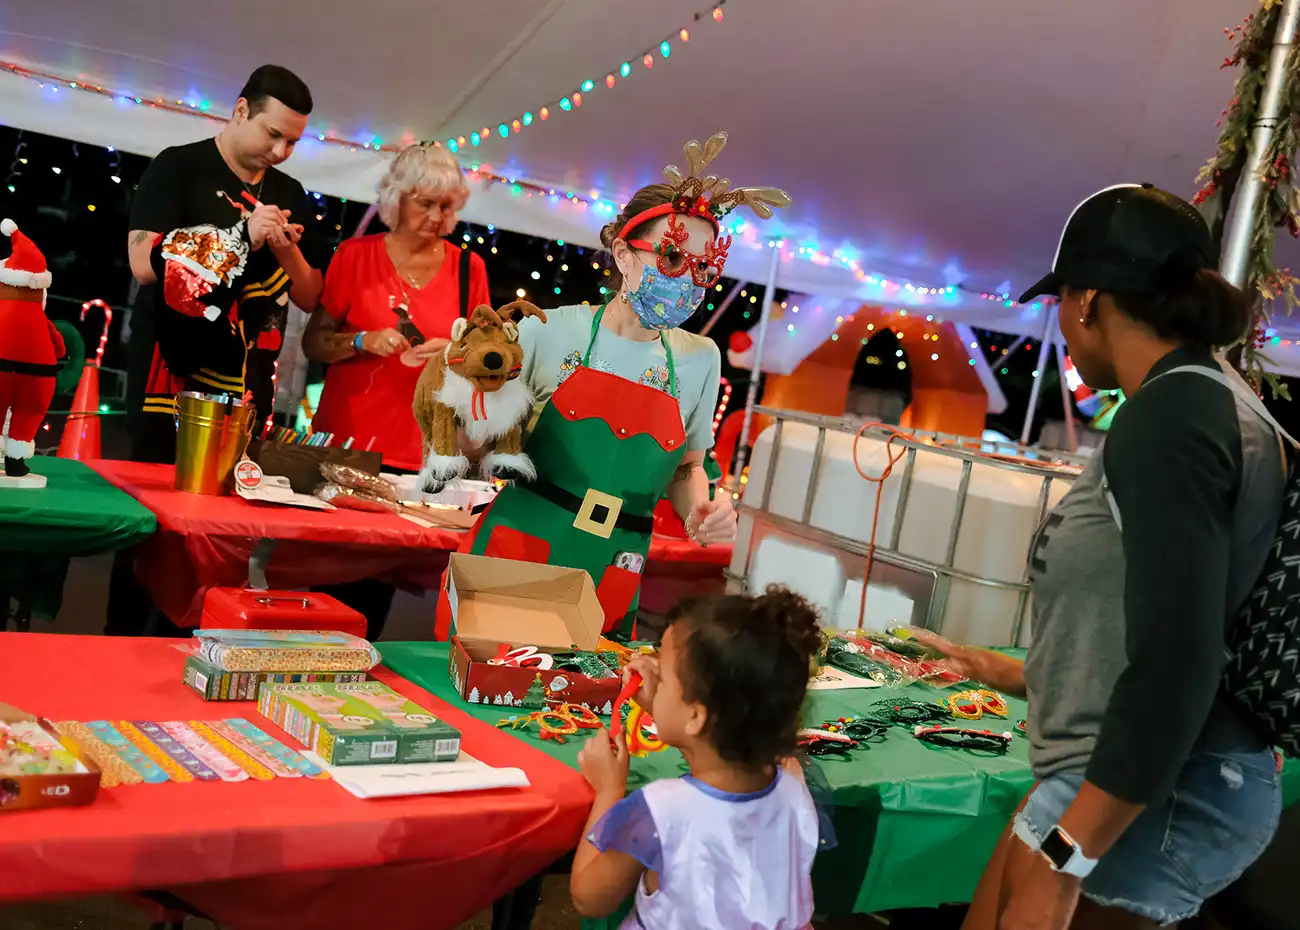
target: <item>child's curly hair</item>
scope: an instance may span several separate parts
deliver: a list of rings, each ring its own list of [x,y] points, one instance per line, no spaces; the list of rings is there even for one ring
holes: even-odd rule
[[[705,737],[726,762],[758,769],[794,752],[800,716],[814,659],[823,642],[816,612],[802,597],[782,587],[772,586],[759,597],[732,595],[689,600],[674,607],[667,618],[686,634],[682,646],[686,667],[679,671],[686,699],[703,704],[709,713]]]

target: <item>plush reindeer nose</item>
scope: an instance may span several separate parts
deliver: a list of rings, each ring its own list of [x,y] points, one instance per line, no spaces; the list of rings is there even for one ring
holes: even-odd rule
[[[486,369],[495,371],[502,367],[504,359],[500,353],[494,351],[486,353],[483,357],[482,362]]]

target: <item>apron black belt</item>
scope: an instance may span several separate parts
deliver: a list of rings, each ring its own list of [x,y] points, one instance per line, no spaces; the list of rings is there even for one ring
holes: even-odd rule
[[[530,491],[577,516],[583,515],[585,499],[542,479],[522,486]],[[654,522],[652,516],[641,516],[620,511],[614,520],[611,529],[615,528],[643,535],[652,534]],[[592,507],[589,516],[592,523],[608,525],[608,508],[598,503]]]

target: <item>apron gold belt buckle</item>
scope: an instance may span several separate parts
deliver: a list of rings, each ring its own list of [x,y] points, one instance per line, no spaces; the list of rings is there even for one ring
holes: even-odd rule
[[[573,524],[575,528],[603,539],[609,539],[615,529],[623,504],[622,499],[595,489],[588,489]]]

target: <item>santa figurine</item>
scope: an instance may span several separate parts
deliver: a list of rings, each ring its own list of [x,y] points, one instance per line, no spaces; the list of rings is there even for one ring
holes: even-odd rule
[[[40,487],[45,484],[43,476],[31,474],[26,460],[35,455],[35,439],[53,398],[60,358],[66,354],[64,342],[54,325],[45,315],[46,291],[52,282],[44,256],[31,240],[19,230],[13,220],[5,219],[0,223],[0,233],[11,240],[11,255],[0,262],[0,422],[8,421],[7,434],[4,438],[4,477],[0,479],[0,486]]]

